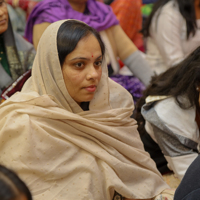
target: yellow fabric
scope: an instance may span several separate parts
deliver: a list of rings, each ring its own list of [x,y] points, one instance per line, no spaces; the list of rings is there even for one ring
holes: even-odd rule
[[[164,175],[163,176],[163,177],[166,183],[172,188],[177,188],[178,187],[180,183],[180,178],[179,180],[177,176],[176,178],[174,173],[169,173]]]
[[[83,111],[79,105],[71,98],[65,86],[58,57],[57,46],[57,32],[63,21],[59,21],[50,25],[45,31],[40,40],[33,66],[32,77],[26,82],[22,92],[17,93],[0,106],[0,150],[1,154],[0,159],[0,163],[12,168],[16,171],[29,186],[34,196],[34,200],[53,200],[57,199],[62,200],[70,199],[89,200],[111,200],[115,190],[123,196],[132,199],[145,199],[154,197],[168,187],[161,175],[157,170],[154,162],[150,159],[149,154],[145,152],[137,130],[137,124],[135,120],[130,117],[134,108],[133,100],[130,94],[122,87],[108,78],[106,63],[102,64],[102,76],[93,99],[89,104],[90,111]]]

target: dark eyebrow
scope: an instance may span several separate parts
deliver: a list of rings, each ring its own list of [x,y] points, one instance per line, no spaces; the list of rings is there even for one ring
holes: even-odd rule
[[[96,59],[96,60],[102,57],[102,55],[101,55],[97,58]]]
[[[80,60],[90,60],[87,58],[81,57],[77,57],[70,60],[70,61],[82,59]]]
[[[84,60],[90,60],[90,59],[83,57],[77,57],[72,59],[69,61],[77,60],[81,60],[79,59]],[[96,59],[96,60],[102,57],[102,55],[101,55],[97,58]]]

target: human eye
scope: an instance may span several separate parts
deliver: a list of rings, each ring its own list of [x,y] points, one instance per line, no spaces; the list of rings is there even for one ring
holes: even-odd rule
[[[98,67],[102,65],[102,60],[98,60],[100,61],[97,61],[94,63],[96,67],[97,65]]]
[[[82,68],[84,65],[84,63],[82,62],[78,62],[74,64],[76,68],[77,67],[78,68]]]

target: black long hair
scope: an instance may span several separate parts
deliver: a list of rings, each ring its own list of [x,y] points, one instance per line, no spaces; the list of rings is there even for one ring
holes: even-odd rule
[[[189,38],[190,34],[195,35],[197,27],[196,20],[195,10],[194,1],[196,0],[176,0],[176,1],[178,4],[180,13],[186,21],[187,31],[187,39]],[[158,10],[159,10],[159,12],[157,16],[158,17],[160,13],[163,6],[171,0],[159,0],[154,3],[154,5],[152,11],[150,15],[146,20],[144,24],[143,28],[141,31],[145,38],[146,37],[150,36],[150,27],[153,17]]]
[[[27,200],[32,200],[32,196],[28,188],[24,182],[16,175],[16,173],[9,169],[1,165],[0,166],[0,199],[3,200],[12,200],[17,199],[22,195],[24,195],[25,196]]]
[[[63,66],[64,61],[67,55],[73,51],[76,47],[78,43],[81,39],[90,35],[91,34],[93,34],[95,36],[99,43],[101,49],[102,55],[103,58],[105,54],[105,46],[98,32],[93,28],[82,22],[80,22],[76,20],[69,20],[65,22],[59,27],[59,29],[57,35],[57,47],[58,51],[59,59],[61,66]]]
[[[170,96],[174,97],[178,105],[183,109],[187,109],[194,106],[199,110],[199,104],[198,100],[199,96],[197,89],[200,85],[200,47],[199,47],[190,54],[187,58],[177,65],[169,69],[165,72],[157,76],[152,77],[152,79],[148,87],[143,93],[143,97],[139,99],[136,105],[136,115],[135,117],[138,122],[138,129],[140,133],[144,133],[144,123],[145,121],[141,114],[141,107],[145,104],[145,100],[147,96]],[[187,103],[182,102],[179,96],[183,96],[188,99]]]

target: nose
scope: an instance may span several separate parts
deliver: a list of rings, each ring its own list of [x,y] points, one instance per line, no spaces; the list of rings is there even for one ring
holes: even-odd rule
[[[0,6],[0,15],[1,17],[4,13],[2,6]]]
[[[94,66],[90,66],[88,69],[87,74],[87,80],[94,79],[94,80],[98,78],[99,74],[99,68],[97,67],[96,69]]]

